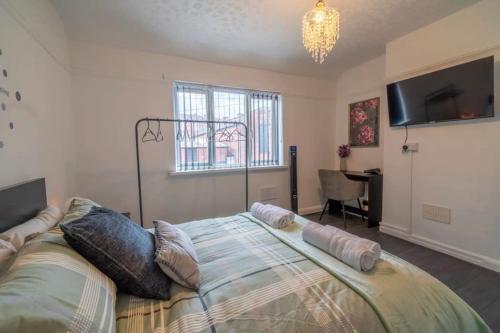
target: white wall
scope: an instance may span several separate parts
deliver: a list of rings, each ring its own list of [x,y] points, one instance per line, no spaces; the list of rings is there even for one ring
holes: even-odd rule
[[[348,135],[349,104],[375,97],[380,97],[380,123],[379,146],[363,148],[353,147],[352,152],[347,161],[347,166],[349,170],[364,170],[372,168],[383,168],[384,127],[387,117],[387,102],[384,77],[385,77],[385,57],[381,56],[347,70],[340,75],[336,82],[335,118],[336,116],[335,139],[336,145],[347,144],[349,140]],[[335,165],[338,169],[340,161],[336,153],[335,156]]]
[[[7,111],[0,111],[0,140],[5,144],[0,150],[0,187],[39,177],[46,177],[49,203],[59,205],[74,192],[74,165],[76,158],[74,150],[73,119],[71,109],[71,77],[68,71],[69,55],[66,36],[61,20],[51,4],[44,0],[0,0],[0,48],[3,52],[0,56],[0,69],[8,70],[8,77],[0,76],[0,86],[10,91],[10,98],[0,93],[0,102],[6,104]],[[17,102],[14,95],[17,90],[21,92],[22,100]],[[11,121],[14,125],[14,131],[8,127]]]
[[[315,211],[319,204],[317,169],[338,167],[335,152],[337,145],[347,142],[347,105],[353,101],[381,96],[381,146],[377,148],[356,148],[349,160],[349,170],[384,166],[384,215],[381,230],[500,271],[500,207],[497,202],[500,195],[500,118],[414,127],[410,128],[410,140],[420,143],[420,151],[412,155],[401,155],[400,148],[404,135],[402,130],[388,128],[385,83],[424,73],[491,54],[496,55],[495,77],[496,95],[500,97],[500,3],[495,0],[486,0],[389,43],[385,55],[345,71],[335,83],[250,69],[205,63],[178,58],[77,43],[71,44],[71,63],[64,29],[56,12],[47,0],[0,0],[0,68],[8,69],[8,78],[0,77],[0,86],[12,92],[22,91],[22,102],[0,95],[0,102],[7,104],[7,112],[0,111],[0,139],[5,145],[0,150],[0,186],[37,177],[47,177],[49,202],[60,204],[67,197],[74,194],[90,197],[116,210],[132,212],[134,218],[138,217],[133,130],[135,121],[144,116],[172,116],[172,81],[179,80],[278,91],[283,94],[285,148],[293,143],[299,145],[299,207]],[[230,214],[243,210],[242,174],[212,176],[170,177],[167,171],[173,169],[173,144],[165,144],[143,145],[145,221],[161,218],[177,222],[203,217]],[[277,203],[287,208],[289,192],[288,170],[251,173],[250,201],[258,200],[260,187],[277,186],[279,195]],[[423,202],[451,207],[453,223],[446,225],[424,220],[420,215]],[[15,130],[9,130],[9,122],[14,122]],[[497,97],[496,108],[498,115],[500,109]],[[166,131],[166,137],[172,137],[171,131]]]
[[[386,75],[389,81],[424,73],[487,55],[496,54],[495,71],[496,117],[492,119],[411,127],[409,141],[419,143],[421,151],[412,155],[402,155],[400,149],[404,134],[402,129],[384,128],[384,210],[382,231],[394,234],[500,271],[500,172],[500,102],[500,21],[498,17],[500,2],[495,0],[485,0],[479,3],[389,43],[386,49]],[[422,219],[422,206],[425,202],[451,208],[452,224],[442,224]]]
[[[299,207],[317,209],[319,204],[319,184],[317,174],[319,167],[333,167],[333,149],[335,123],[333,111],[333,82],[287,75],[252,69],[207,63],[180,58],[73,42],[71,47],[73,74],[73,107],[76,113],[78,149],[77,166],[77,183],[80,195],[92,198],[113,209],[132,212],[133,218],[138,219],[138,205],[135,154],[133,130],[135,122],[143,116],[162,117],[172,116],[172,82],[176,80],[282,92],[283,97],[284,147],[297,143],[299,151]],[[163,130],[168,142],[141,145],[142,150],[145,214],[145,221],[149,223],[154,217],[176,222],[235,213],[244,210],[243,174],[185,176],[181,177],[169,176],[168,171],[174,169],[174,147],[172,130]],[[279,197],[276,203],[285,207],[289,207],[289,170],[250,173],[250,203],[259,199],[261,187],[274,187],[278,189]]]

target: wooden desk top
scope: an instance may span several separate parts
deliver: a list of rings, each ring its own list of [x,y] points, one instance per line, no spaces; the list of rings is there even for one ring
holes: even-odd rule
[[[374,174],[366,173],[362,171],[350,171],[348,170],[343,172],[348,178],[352,179],[367,180],[370,178],[375,177],[379,177],[383,175],[381,174]]]

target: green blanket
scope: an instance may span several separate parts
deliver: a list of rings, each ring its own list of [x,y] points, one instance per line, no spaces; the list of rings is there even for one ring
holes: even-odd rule
[[[142,299],[123,294],[117,296],[117,332],[343,332],[489,332],[488,328],[475,312],[448,288],[424,272],[400,259],[385,253],[375,269],[369,273],[358,272],[323,252],[303,242],[301,238],[301,228],[308,220],[298,217],[293,225],[284,230],[275,230],[246,214],[242,215],[198,221],[177,225],[191,236],[199,258],[202,278],[201,288],[197,293],[173,283],[172,296],[168,301]]]
[[[490,332],[489,328],[474,310],[445,285],[427,273],[402,259],[384,251],[374,269],[369,272],[360,272],[353,269],[326,253],[303,241],[301,231],[302,227],[309,221],[301,217],[296,218],[295,225],[283,230],[273,229],[266,224],[254,218],[249,214],[241,214],[258,224],[283,242],[296,250],[323,268],[348,285],[366,300],[376,312],[388,332]]]
[[[29,241],[22,247],[8,267],[0,268],[0,304],[0,332],[18,333],[67,332],[92,333],[110,333],[115,332],[116,317],[115,312],[116,286],[110,279],[66,244],[62,237],[62,231],[57,227]]]

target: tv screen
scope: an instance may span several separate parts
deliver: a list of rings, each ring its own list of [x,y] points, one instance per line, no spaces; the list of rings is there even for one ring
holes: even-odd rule
[[[492,56],[413,78],[397,82],[387,85],[388,102],[390,126],[401,126],[455,120],[463,120],[488,117],[494,117],[494,61]]]

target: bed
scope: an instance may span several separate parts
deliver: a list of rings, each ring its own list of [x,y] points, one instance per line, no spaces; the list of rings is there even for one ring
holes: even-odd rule
[[[276,230],[246,213],[232,216],[195,221],[179,225],[191,238],[198,254],[202,279],[201,288],[196,292],[173,283],[169,300],[143,299],[117,292],[116,298],[109,297],[105,302],[97,302],[93,317],[85,317],[90,323],[72,331],[85,331],[99,313],[111,313],[98,321],[101,332],[178,332],[491,332],[483,320],[462,300],[443,284],[418,268],[386,252],[373,270],[368,273],[358,272],[322,251],[302,241],[301,229],[309,221],[298,216],[293,224],[286,229]],[[25,263],[40,274],[65,260],[63,256],[75,256],[62,237],[62,232],[57,227],[28,241],[26,251],[39,260]],[[2,281],[16,263],[11,261],[0,268],[0,295],[2,295]],[[43,311],[32,307],[26,320],[42,320]],[[78,297],[92,301],[85,292],[75,294],[68,291],[67,297]],[[35,251],[52,254],[43,261]],[[18,306],[23,303],[16,299],[7,298]],[[10,319],[4,314],[0,314],[0,321]],[[56,331],[65,327],[54,325],[52,330]],[[53,257],[62,258],[55,264]],[[0,297],[0,303],[6,302],[6,298]],[[63,286],[66,281],[56,281]],[[61,279],[59,274],[53,279]],[[11,205],[9,209],[17,209]]]

